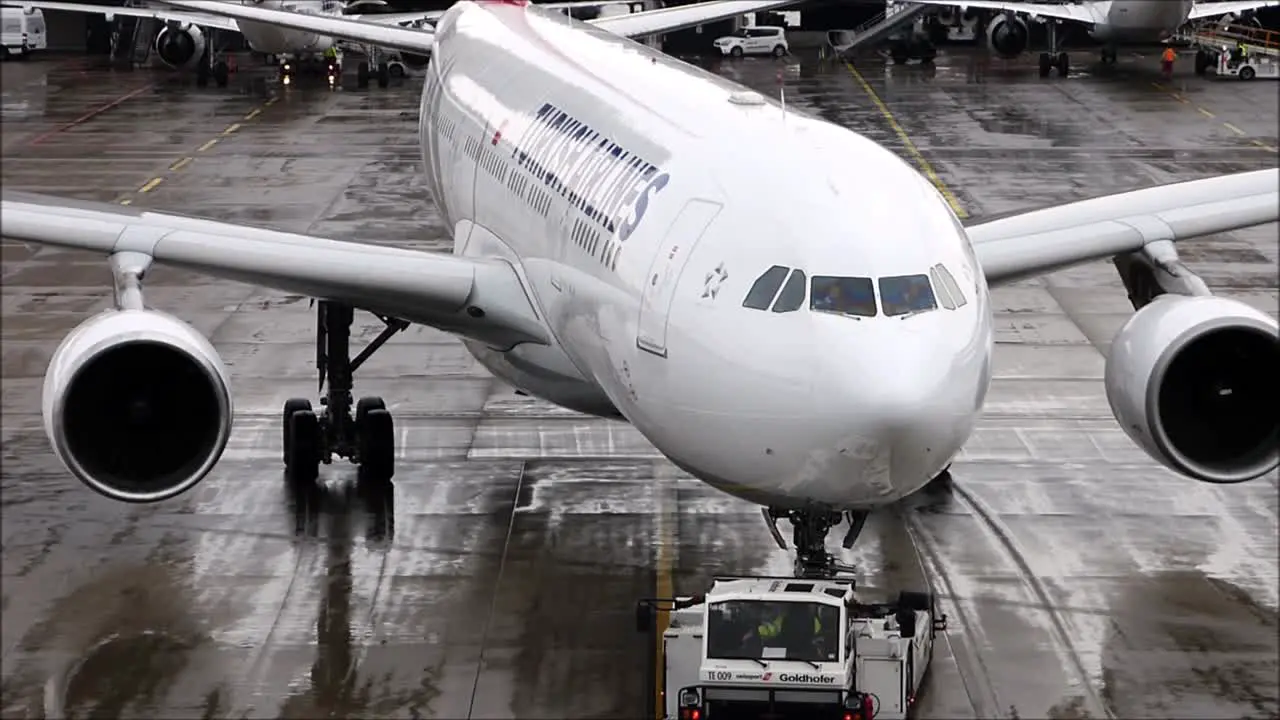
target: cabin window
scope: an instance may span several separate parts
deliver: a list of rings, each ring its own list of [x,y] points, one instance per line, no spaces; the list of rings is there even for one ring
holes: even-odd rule
[[[776,313],[792,312],[801,308],[805,301],[806,289],[806,276],[804,272],[797,269],[792,272],[771,310]]]
[[[879,279],[879,292],[885,315],[890,316],[902,316],[936,309],[938,304],[927,275],[909,275],[901,276],[883,277]]]
[[[876,300],[872,280],[867,277],[814,276],[811,281],[810,308],[815,311],[827,312],[859,317],[874,317],[877,313]]]
[[[788,268],[775,265],[766,270],[752,285],[743,303],[743,307],[761,310],[768,308],[777,293],[788,273]]]

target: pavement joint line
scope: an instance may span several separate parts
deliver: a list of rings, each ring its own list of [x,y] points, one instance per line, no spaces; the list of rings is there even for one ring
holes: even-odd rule
[[[215,146],[221,137],[226,137],[243,127],[241,123],[234,123],[222,131],[218,137],[211,138],[196,149],[195,153],[205,152]],[[158,176],[151,179],[137,190],[135,194],[149,193],[161,184],[164,180],[164,176]],[[275,103],[277,99],[273,97],[264,102],[262,106],[254,109],[244,116],[244,120],[251,120],[260,115],[263,109]],[[193,161],[193,157],[185,156],[172,163],[169,167],[169,172],[175,172],[181,170]],[[117,201],[119,205],[131,205],[133,201],[130,196]]]
[[[1246,132],[1237,126],[1229,122],[1222,122],[1223,126],[1234,133],[1238,135],[1243,136],[1247,134]]]
[[[918,149],[875,90],[852,64],[846,61],[845,66],[883,116],[925,176],[929,179],[960,219],[968,218],[968,214],[952,191],[942,180],[929,162]]]
[[[1197,110],[1202,114],[1210,118],[1215,118],[1216,116],[1211,112],[1203,107],[1197,106]]]

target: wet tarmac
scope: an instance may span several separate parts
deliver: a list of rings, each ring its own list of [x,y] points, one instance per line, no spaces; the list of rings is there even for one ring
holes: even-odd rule
[[[323,492],[291,497],[281,483],[279,409],[287,396],[314,396],[313,318],[306,300],[160,268],[145,285],[148,304],[176,313],[210,336],[232,371],[238,414],[233,442],[210,479],[183,498],[150,507],[120,506],[84,490],[58,466],[40,429],[40,379],[56,343],[91,312],[107,306],[109,277],[101,258],[3,245],[3,717],[457,717],[637,718],[654,699],[652,642],[634,631],[632,609],[639,596],[702,591],[712,575],[790,571],[789,555],[773,547],[756,508],[710,490],[671,467],[629,427],[534,403],[493,380],[448,335],[420,328],[398,336],[357,375],[357,393],[384,395],[395,415],[402,448],[394,498],[372,504],[347,490],[348,466],[329,467]],[[1176,477],[1155,465],[1115,427],[1100,384],[1107,341],[1131,311],[1110,265],[1098,263],[996,292],[1000,345],[987,414],[954,471],[955,490],[923,497],[875,516],[849,556],[872,589],[917,589],[932,580],[951,622],[916,710],[919,717],[1273,717],[1280,711],[1277,627],[1277,482],[1215,487]],[[36,62],[3,64],[3,187],[133,204],[342,237],[443,251],[450,245],[417,176],[417,82],[371,91],[280,88],[245,78],[226,90],[196,90],[168,73],[110,73]],[[971,217],[1161,181],[1276,166],[1274,86],[1185,77],[1159,88],[1155,58],[1125,57],[1115,71],[1095,75],[1085,64],[1068,79],[1040,80],[1030,64],[988,63],[958,51],[930,70],[863,62],[858,69],[797,59],[710,62],[719,73],[774,94],[779,70],[789,103],[867,133],[921,165]],[[1219,293],[1277,311],[1275,225],[1185,245],[1183,254]],[[365,339],[380,328],[366,317]]]

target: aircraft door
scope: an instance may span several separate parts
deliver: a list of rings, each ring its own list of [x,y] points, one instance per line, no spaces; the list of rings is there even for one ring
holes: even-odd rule
[[[722,207],[718,202],[695,199],[689,201],[676,218],[660,241],[657,254],[648,272],[642,292],[636,339],[637,347],[660,357],[667,357],[666,345],[669,314],[680,276],[691,255],[693,249]]]

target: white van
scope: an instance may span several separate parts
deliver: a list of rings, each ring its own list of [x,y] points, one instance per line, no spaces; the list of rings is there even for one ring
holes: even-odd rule
[[[25,59],[31,51],[47,49],[46,25],[43,13],[40,9],[27,7],[1,7],[0,12],[0,29],[2,29],[3,59],[13,56]]]
[[[752,26],[742,28],[727,36],[720,37],[714,41],[714,46],[724,55],[736,57],[752,54],[771,54],[777,58],[789,53],[789,44],[786,37],[785,28],[776,26]]]

